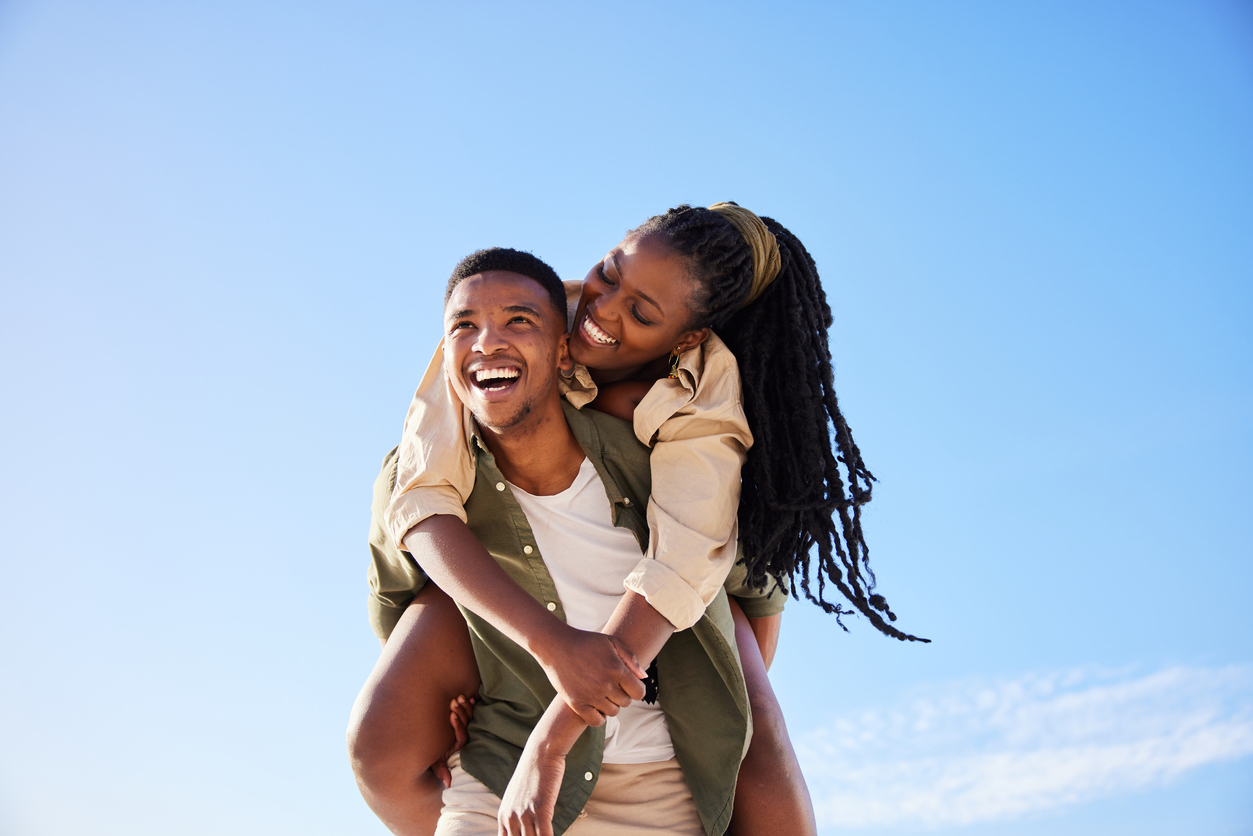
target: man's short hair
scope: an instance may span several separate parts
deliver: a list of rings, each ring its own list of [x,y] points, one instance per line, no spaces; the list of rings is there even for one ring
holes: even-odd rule
[[[445,298],[445,305],[456,286],[465,279],[477,274],[492,271],[507,271],[525,276],[539,283],[548,294],[563,330],[567,319],[567,305],[564,285],[554,270],[546,263],[531,253],[509,248],[495,247],[476,251],[462,259],[455,268],[447,284]]]

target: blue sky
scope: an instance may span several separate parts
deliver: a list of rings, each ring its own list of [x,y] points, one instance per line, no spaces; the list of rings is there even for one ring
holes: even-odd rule
[[[874,567],[903,627],[935,643],[903,646],[850,619],[847,634],[809,604],[790,607],[773,675],[827,836],[859,834],[1253,834],[1253,570],[1248,478],[1253,448],[1253,12],[1245,2],[1085,2],[488,4],[28,3],[0,4],[0,669],[0,832],[18,834],[383,833],[357,794],[342,748],[348,708],[378,653],[363,613],[369,490],[438,332],[442,283],[459,257],[484,245],[522,246],[576,279],[630,228],[672,205],[731,199],[789,225],[815,256],[833,305],[837,391],[866,460],[881,481],[866,520]]]

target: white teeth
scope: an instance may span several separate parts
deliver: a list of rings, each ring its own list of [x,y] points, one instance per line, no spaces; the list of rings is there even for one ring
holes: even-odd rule
[[[585,316],[583,322],[584,332],[594,341],[603,345],[612,345],[619,342],[613,338],[598,327],[594,323],[589,316]]]
[[[519,371],[514,368],[497,368],[495,369],[485,369],[479,370],[474,373],[476,382],[482,382],[493,379],[513,379],[519,377]]]

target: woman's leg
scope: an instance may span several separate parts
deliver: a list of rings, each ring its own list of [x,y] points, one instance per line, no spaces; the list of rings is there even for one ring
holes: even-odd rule
[[[771,687],[754,631],[739,605],[733,598],[730,602],[736,628],[736,636],[752,712],[753,736],[738,776],[732,821],[727,836],[754,836],[767,833],[785,836],[816,834],[816,823],[811,800],[799,764],[787,733],[782,711]]]
[[[481,683],[465,621],[450,597],[429,582],[407,609],[385,645],[377,663],[354,704],[347,736],[350,761],[364,799],[386,826],[398,836],[431,836],[439,816],[443,785],[429,767],[451,747],[454,733],[450,724],[450,702],[459,695],[475,696]]]

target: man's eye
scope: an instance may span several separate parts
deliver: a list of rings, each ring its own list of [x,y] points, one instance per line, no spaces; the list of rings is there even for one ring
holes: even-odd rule
[[[466,321],[461,321],[453,324],[449,330],[449,333],[473,327],[473,323]]]
[[[524,316],[519,315],[514,317],[510,322],[515,323],[531,324],[531,320]]]

